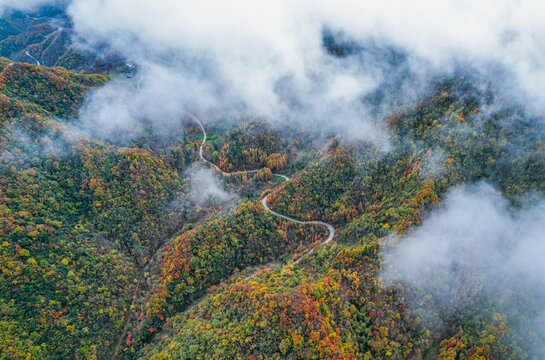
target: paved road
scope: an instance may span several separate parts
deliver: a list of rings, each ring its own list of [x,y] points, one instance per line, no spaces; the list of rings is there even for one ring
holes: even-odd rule
[[[335,232],[333,225],[319,221],[303,221],[292,218],[288,216],[277,213],[269,208],[267,203],[268,195],[262,199],[262,204],[265,210],[276,216],[289,221],[300,224],[317,224],[327,227],[329,234],[326,240],[319,244],[319,246],[329,243],[334,238]],[[207,134],[202,122],[191,113],[186,114],[199,125],[203,133],[203,139],[199,149],[199,156],[202,161],[208,164],[224,176],[232,176],[238,173],[256,173],[262,169],[249,170],[245,170],[238,172],[226,172],[222,170],[215,164],[206,159],[203,154],[203,148],[207,138]],[[123,341],[125,340],[130,329],[130,315],[128,312],[125,316],[125,322],[121,333],[113,349],[111,359],[114,360],[118,358],[118,354]],[[134,292],[131,308],[135,305],[140,285],[144,280],[144,274],[153,262],[152,259],[156,257],[160,252],[161,245],[150,260],[140,272]],[[308,251],[296,260],[295,263],[298,263],[314,252],[314,248]],[[273,175],[283,178],[286,182],[290,180],[287,175],[273,173]],[[260,274],[259,270],[243,280],[249,280]],[[274,267],[271,265],[264,271],[269,271]],[[140,81],[138,81],[137,86],[140,90]],[[32,55],[27,53],[28,57]]]
[[[335,228],[331,224],[319,221],[302,221],[276,212],[270,209],[267,203],[268,195],[262,199],[262,204],[265,210],[280,218],[299,224],[316,224],[324,226],[328,229],[329,234],[326,240],[325,240],[317,246],[320,246],[328,243],[333,240],[335,233]],[[262,169],[246,170],[235,172],[225,172],[215,164],[206,159],[203,154],[203,148],[207,138],[207,134],[203,124],[197,117],[190,113],[186,114],[199,125],[203,133],[203,139],[199,149],[199,156],[202,161],[208,164],[224,176],[231,176],[240,173],[256,173]],[[295,262],[298,263],[306,257],[310,255],[314,252],[314,247],[298,258]],[[283,178],[286,182],[290,180],[288,176],[280,174],[273,173],[273,175]],[[257,274],[254,274],[244,279],[247,280],[253,278]]]
[[[27,51],[25,51],[25,55],[26,55],[35,61],[36,61],[37,65],[39,66],[41,65],[39,61]]]

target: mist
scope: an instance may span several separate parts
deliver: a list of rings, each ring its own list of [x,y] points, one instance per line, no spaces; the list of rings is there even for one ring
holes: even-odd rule
[[[393,246],[384,246],[382,279],[385,287],[400,284],[407,288],[407,301],[417,315],[426,321],[426,325],[435,329],[440,328],[443,320],[452,316],[452,308],[460,312],[477,306],[476,299],[488,302],[487,310],[503,312],[522,338],[530,331],[537,332],[540,342],[534,352],[544,355],[545,329],[542,325],[545,313],[545,261],[545,200],[537,199],[521,208],[512,208],[506,199],[487,182],[453,188],[447,195],[440,209],[436,210],[423,223],[404,238],[392,238]]]
[[[11,10],[28,11],[42,5],[53,3],[53,0],[3,0],[0,3],[0,16],[3,16],[5,12]]]
[[[218,179],[218,175],[215,171],[198,166],[196,166],[189,169],[184,173],[190,177],[190,197],[198,207],[207,206],[216,206],[235,201],[239,198],[237,194],[228,191],[224,189]]]
[[[310,1],[265,3],[248,1],[227,2],[162,0],[153,2],[122,0],[74,0],[69,10],[78,32],[91,42],[108,43],[116,50],[140,65],[143,97],[158,108],[164,107],[157,92],[169,94],[164,114],[155,121],[175,116],[180,109],[229,112],[246,111],[274,122],[296,121],[304,126],[317,123],[325,130],[337,132],[347,137],[372,141],[380,145],[387,145],[384,128],[364,100],[386,84],[398,91],[388,92],[382,100],[384,111],[392,111],[392,104],[407,102],[421,95],[430,79],[438,75],[447,76],[462,67],[493,81],[496,92],[535,111],[543,110],[545,87],[545,55],[545,5],[538,1],[446,1],[431,3],[422,0],[409,3],[397,0],[378,2],[364,1]],[[334,56],[326,50],[323,39],[325,33],[331,34],[336,41],[347,46],[346,55]],[[108,121],[125,125],[125,117],[116,118],[112,113]]]
[[[77,131],[94,136],[128,138],[145,134],[147,123],[157,130],[179,129],[187,110],[204,120],[216,113],[228,119],[243,114],[265,119],[272,125],[295,124],[308,130],[342,135],[343,140],[369,141],[382,150],[392,148],[384,121],[392,112],[425,96],[436,80],[469,73],[471,81],[478,89],[490,89],[496,101],[475,115],[476,128],[497,109],[516,106],[535,123],[545,118],[545,2],[537,0],[449,0],[439,1],[365,0],[235,1],[201,0],[69,0],[68,10],[77,36],[85,39],[85,46],[108,49],[137,65],[135,78],[119,75],[100,88],[89,92],[81,112]],[[433,211],[423,223],[405,236],[392,235],[384,247],[382,285],[403,288],[409,306],[430,328],[445,330],[453,309],[471,308],[477,298],[502,312],[523,337],[530,330],[541,340],[545,339],[545,277],[545,199],[535,199],[516,209],[492,185],[481,183],[454,188],[446,195],[440,208]],[[212,207],[237,200],[238,196],[224,189],[213,171],[196,166],[185,172],[190,178],[190,194],[172,207]],[[54,0],[2,0],[0,14],[10,10],[29,11]],[[422,164],[424,178],[440,177],[445,154],[438,150]],[[532,136],[525,133],[518,136],[509,151],[525,154],[524,143]],[[463,124],[456,135],[474,130]],[[523,123],[515,113],[508,121]],[[43,148],[55,148],[43,139]],[[533,351],[544,355],[543,347]]]

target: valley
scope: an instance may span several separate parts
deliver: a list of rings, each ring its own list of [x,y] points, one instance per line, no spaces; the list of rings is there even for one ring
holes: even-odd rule
[[[26,0],[0,4],[0,259],[0,359],[153,359],[428,359],[451,360],[541,359],[545,355],[543,263],[539,260],[545,255],[545,124],[541,106],[539,45],[540,22],[500,2],[498,15],[487,3],[477,23],[460,5],[350,3],[215,3],[161,1],[155,5],[119,0]],[[462,24],[471,24],[471,41],[461,36]]]

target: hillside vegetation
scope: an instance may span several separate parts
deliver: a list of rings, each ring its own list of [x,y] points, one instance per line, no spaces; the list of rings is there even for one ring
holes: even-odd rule
[[[538,359],[544,354],[536,352],[543,340],[529,327],[522,332],[513,325],[523,323],[532,311],[516,315],[474,293],[468,301],[472,306],[452,309],[436,317],[439,327],[420,317],[408,303],[409,293],[421,291],[420,302],[434,302],[426,290],[387,286],[381,282],[382,252],[387,240],[403,241],[406,234],[423,222],[432,209],[439,208],[446,192],[456,185],[485,180],[497,186],[516,207],[530,194],[543,195],[545,181],[544,133],[539,123],[518,109],[501,109],[491,94],[483,94],[463,78],[446,79],[434,85],[428,96],[386,118],[393,150],[386,152],[367,142],[343,142],[342,138],[323,139],[320,135],[278,127],[272,129],[257,119],[222,127],[213,125],[203,155],[225,171],[266,168],[256,174],[241,173],[218,180],[218,185],[241,196],[230,205],[198,205],[187,178],[189,166],[199,167],[198,150],[203,137],[196,124],[184,124],[186,130],[158,141],[157,136],[114,144],[79,133],[77,115],[87,92],[106,83],[106,76],[77,74],[64,69],[22,64],[0,57],[0,357],[19,359],[103,359],[107,358],[196,359],[303,359],[420,359]],[[299,220],[319,220],[334,224],[337,232],[332,243],[318,246],[328,234],[324,227],[290,222],[265,211],[259,199],[267,194],[272,210]],[[515,287],[503,300],[521,302],[526,310],[536,308],[524,295],[513,297]],[[289,173],[290,180],[280,183],[271,172]],[[297,258],[314,248],[314,253],[297,263]]]

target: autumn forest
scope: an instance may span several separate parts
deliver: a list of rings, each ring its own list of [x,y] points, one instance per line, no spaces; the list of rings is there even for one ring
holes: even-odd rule
[[[280,98],[271,113],[262,115],[245,103],[242,110],[223,110],[237,87],[227,81],[213,91],[217,104],[192,99],[209,96],[207,86],[179,80],[176,65],[193,69],[182,77],[216,78],[225,64],[216,68],[212,49],[195,67],[190,56],[175,64],[163,59],[177,55],[154,44],[141,47],[155,54],[145,61],[116,43],[84,39],[88,25],[78,16],[78,0],[0,11],[0,107],[0,359],[475,359],[541,359],[545,354],[545,333],[542,327],[544,285],[527,274],[538,272],[542,246],[541,217],[545,192],[545,124],[538,112],[517,101],[508,102],[492,80],[462,69],[427,77],[423,87],[411,97],[400,93],[417,78],[407,70],[408,57],[401,50],[360,43],[341,32],[323,31],[319,43],[328,71],[350,68],[354,57],[363,62],[378,58],[396,75],[357,99],[358,105],[344,103],[346,97],[321,97],[322,83],[304,96],[320,103],[325,120],[308,109],[307,99],[290,94],[288,105]],[[286,76],[276,83],[275,94],[289,94],[278,87],[303,88],[296,77]],[[355,123],[350,112],[324,110],[335,105],[360,109],[365,122]],[[512,223],[517,232],[498,231],[502,223]],[[156,90],[166,72],[168,91]],[[168,64],[159,70],[147,61]],[[535,257],[516,257],[525,250]],[[490,198],[490,211],[480,206]],[[170,98],[170,91],[184,96]]]

